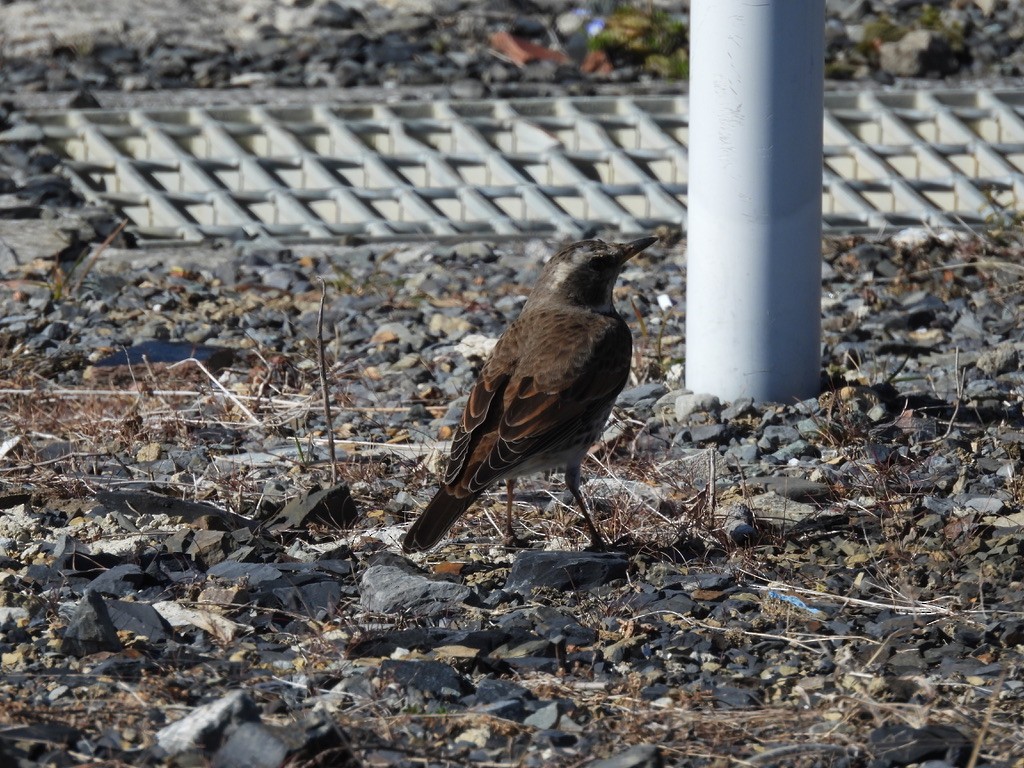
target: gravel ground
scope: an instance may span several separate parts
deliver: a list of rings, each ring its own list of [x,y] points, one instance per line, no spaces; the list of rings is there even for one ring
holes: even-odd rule
[[[450,402],[466,389],[486,345],[516,308],[553,244],[540,242],[311,248],[291,252],[229,249],[201,261],[110,248],[81,280],[72,273],[58,298],[52,262],[34,262],[4,282],[2,301],[0,562],[4,575],[0,749],[11,765],[188,765],[210,752],[214,765],[578,765],[640,747],[611,765],[703,765],[1010,766],[1024,759],[1021,711],[1024,610],[1020,549],[1021,335],[1019,242],[907,233],[885,244],[851,239],[826,247],[825,388],[820,398],[796,404],[724,403],[680,389],[683,312],[659,307],[658,295],[683,296],[682,245],[662,245],[625,273],[618,295],[638,339],[635,375],[586,471],[601,527],[619,543],[610,554],[592,553],[556,478],[525,483],[516,508],[528,549],[498,547],[501,493],[480,504],[439,551],[409,560],[394,554],[398,537],[433,490],[435,449],[454,423]],[[317,274],[329,287],[324,321],[340,479],[331,480],[316,365]]]
[[[134,0],[111,3],[98,0],[19,0],[2,4],[4,31],[0,38],[0,92],[16,103],[34,103],[33,93],[74,94],[84,90],[101,104],[120,101],[124,94],[187,89],[264,89],[375,88],[378,98],[517,96],[608,91],[680,90],[681,82],[661,80],[656,62],[630,54],[623,45],[609,48],[610,68],[589,73],[581,71],[590,25],[597,19],[612,24],[614,3],[604,0],[581,3],[552,0],[513,3],[460,0],[286,0],[223,0],[213,3],[175,2],[157,5]],[[928,4],[910,0],[827,0],[826,73],[834,85],[919,85],[1019,79],[1024,73],[1024,5],[1006,0],[961,0]],[[494,44],[495,33],[509,33],[524,41],[565,52],[564,59],[540,58],[521,66],[514,60],[519,53]],[[669,9],[686,24],[688,3],[656,2],[649,7]]]
[[[558,243],[543,240],[280,247],[257,243],[139,251],[121,238],[113,212],[84,207],[44,148],[18,142],[0,145],[0,763],[14,766],[850,766],[1024,766],[1024,571],[1022,567],[1022,229],[1014,216],[972,235],[911,230],[880,242],[851,237],[823,243],[824,394],[802,403],[728,403],[683,389],[685,244],[668,233],[624,273],[616,298],[637,342],[633,377],[584,472],[599,524],[618,543],[610,553],[592,553],[556,477],[522,483],[515,508],[527,548],[499,547],[502,493],[480,502],[434,553],[409,559],[396,555],[398,538],[434,490],[438,455],[480,362]],[[568,43],[569,3],[542,2],[523,8],[453,2],[403,4],[223,2],[214,15],[186,3],[165,13],[126,3],[119,21],[104,4],[43,2],[5,4],[0,87],[13,107],[35,98],[110,102],[151,89],[229,87],[253,99],[256,88],[349,87],[381,99],[403,88],[471,95],[678,87],[625,62],[609,75],[583,76],[574,65],[514,64],[489,52],[490,34],[510,30],[528,39]],[[957,3],[934,18],[918,3],[830,2],[830,61],[849,64],[847,76],[884,85],[883,44],[855,47],[879,15],[945,38],[952,54],[922,73],[955,78],[1013,76],[1024,10],[1002,2]],[[318,373],[319,277],[333,431],[328,428]],[[332,475],[327,433],[334,434],[337,476]],[[154,98],[188,98],[162,89]]]

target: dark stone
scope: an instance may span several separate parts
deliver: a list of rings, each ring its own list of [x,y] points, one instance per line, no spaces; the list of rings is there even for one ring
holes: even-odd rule
[[[654,381],[624,390],[619,396],[617,400],[618,407],[634,407],[640,402],[646,400],[656,400],[666,394],[668,391],[667,387],[662,383],[657,381]]]
[[[159,730],[156,734],[156,742],[170,756],[197,749],[212,751],[219,746],[224,734],[229,727],[249,722],[257,723],[261,720],[258,707],[249,695],[242,691],[233,691],[219,699],[198,707],[181,719]]]
[[[957,71],[959,66],[948,42],[939,32],[921,29],[911,31],[895,42],[882,42],[879,48],[880,64],[882,70],[899,77],[920,77],[932,73],[943,75]]]
[[[482,715],[491,716],[513,721],[521,722],[525,719],[527,711],[523,701],[515,699],[504,699],[484,704],[478,704],[473,707],[473,711]]]
[[[458,645],[479,649],[482,655],[488,654],[496,648],[510,641],[510,632],[489,629],[473,631],[447,629],[436,627],[422,627],[379,633],[371,632],[354,640],[346,650],[349,658],[377,657],[388,656],[398,649],[420,650],[424,651],[447,645]]]
[[[267,525],[268,529],[278,532],[316,525],[325,525],[332,528],[350,528],[359,518],[359,511],[347,485],[341,484],[332,487],[308,491],[291,500]]]
[[[255,525],[252,521],[228,511],[223,510],[212,505],[164,496],[146,491],[102,491],[97,494],[97,501],[109,510],[122,513],[129,519],[134,519],[140,514],[166,514],[172,517],[179,517],[189,522],[195,522],[207,517],[218,518],[231,528],[243,528]]]
[[[115,596],[122,596],[136,592],[142,585],[145,580],[145,576],[142,570],[138,565],[130,564],[121,564],[109,569],[92,580],[89,584],[89,589],[98,593]]]
[[[482,704],[487,704],[504,700],[532,700],[534,696],[531,691],[511,681],[488,677],[480,679],[475,694],[475,702]]]
[[[286,580],[281,580],[281,586],[273,586],[279,582],[272,582],[266,586],[269,594],[273,598],[272,602],[283,609],[301,616],[320,617],[334,610],[342,596],[341,585],[333,580],[319,580],[304,584],[291,584]]]
[[[718,443],[723,442],[727,439],[729,430],[726,424],[715,424],[697,425],[689,428],[691,442],[698,444],[713,442]]]
[[[289,745],[259,722],[249,721],[242,723],[231,729],[229,734],[213,756],[212,764],[213,768],[279,768],[284,762],[289,750]]]
[[[230,365],[234,357],[234,351],[230,349],[190,343],[158,340],[149,340],[120,350],[98,361],[94,365],[98,367],[105,367],[129,365],[135,366],[158,363],[177,363],[190,358],[194,358],[205,364],[207,368],[214,372]]]
[[[138,636],[145,637],[152,643],[163,642],[173,635],[173,629],[153,607],[146,603],[112,600],[107,606],[111,621],[117,630],[127,630]]]
[[[398,684],[418,691],[430,698],[449,700],[459,698],[471,690],[471,684],[466,680],[449,665],[439,661],[411,660],[395,660],[387,659],[382,662],[380,668],[381,676],[393,679]]]
[[[61,641],[61,652],[80,657],[104,651],[120,651],[122,646],[103,597],[98,592],[88,591],[77,606]]]
[[[876,728],[870,735],[868,748],[877,761],[873,764],[885,768],[889,766],[903,766],[921,762],[930,759],[945,760],[955,765],[961,765],[970,753],[973,740],[952,726],[938,725],[930,725],[917,729],[903,723]]]
[[[591,590],[625,577],[628,563],[626,556],[611,553],[541,551],[527,551],[519,554],[514,562],[504,587],[506,591],[527,595],[534,589],[543,587],[560,590]]]
[[[387,565],[372,565],[364,571],[360,583],[360,602],[366,610],[382,613],[407,613],[423,615],[432,615],[448,610],[450,606],[464,601],[473,593],[469,587],[451,582],[431,579],[402,567]]]
[[[767,451],[774,451],[786,444],[794,442],[800,438],[800,433],[796,428],[786,425],[769,425],[764,428],[761,437],[757,444],[760,449]]]
[[[631,747],[609,758],[589,762],[585,764],[586,768],[661,768],[664,764],[660,749],[657,745],[647,744],[640,744]]]
[[[207,572],[208,576],[222,579],[233,582],[240,581],[244,579],[249,586],[255,586],[265,582],[280,579],[283,574],[277,567],[268,564],[256,563],[245,563],[232,560],[227,560],[210,567]]]
[[[576,744],[579,739],[577,735],[556,729],[552,728],[547,728],[536,731],[533,735],[533,740],[535,743],[546,744],[556,748],[560,747],[563,748],[571,747]]]
[[[712,691],[713,698],[718,705],[726,709],[745,709],[761,706],[760,698],[755,691],[724,685],[715,685]]]

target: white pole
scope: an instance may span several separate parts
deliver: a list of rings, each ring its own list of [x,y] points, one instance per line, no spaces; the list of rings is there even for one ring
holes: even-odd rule
[[[747,396],[759,401],[790,402],[819,394],[820,330],[824,0],[693,0],[691,11],[691,52],[686,333],[686,386],[690,391],[715,394],[728,401]]]

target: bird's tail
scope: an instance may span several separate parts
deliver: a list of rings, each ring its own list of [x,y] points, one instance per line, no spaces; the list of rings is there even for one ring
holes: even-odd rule
[[[403,550],[408,553],[432,549],[476,499],[478,494],[471,494],[464,497],[457,497],[441,487],[423,512],[407,532],[403,541]]]

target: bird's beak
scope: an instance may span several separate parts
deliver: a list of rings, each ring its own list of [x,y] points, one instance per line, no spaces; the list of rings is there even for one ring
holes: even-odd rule
[[[658,237],[648,237],[636,240],[621,246],[620,259],[620,264],[623,264],[638,253],[644,250],[658,241]]]

